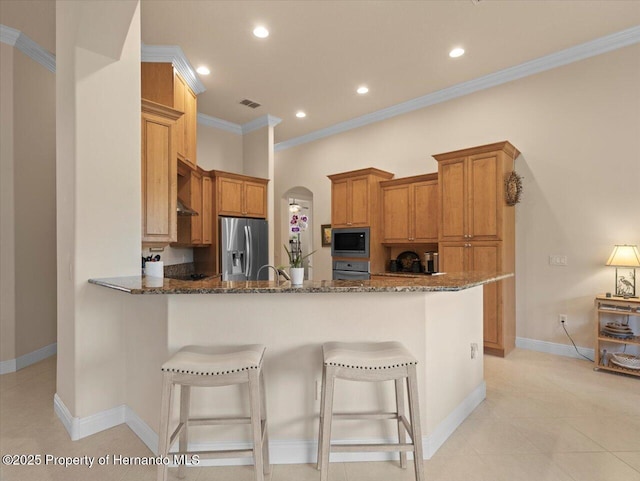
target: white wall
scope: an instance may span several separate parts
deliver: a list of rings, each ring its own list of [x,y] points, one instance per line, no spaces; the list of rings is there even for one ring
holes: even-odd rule
[[[235,173],[243,174],[243,136],[198,123],[197,128],[197,157],[198,165],[205,170],[218,170]]]
[[[0,361],[10,361],[9,371],[33,361],[29,355],[44,348],[49,352],[55,352],[56,331],[55,146],[55,76],[49,70],[16,48],[3,43],[1,47],[2,77],[0,82],[2,119],[1,125],[2,145],[1,255],[2,275],[0,285],[1,301],[0,338]],[[55,24],[51,2],[2,2],[0,24],[22,30],[22,35],[33,35],[48,46],[55,40]]]
[[[80,418],[124,403],[125,351],[122,328],[123,304],[101,289],[86,283],[89,278],[135,275],[140,273],[141,216],[140,129],[140,15],[138,1],[98,2],[57,1],[56,6],[57,38],[57,62],[56,85],[57,100],[58,290],[58,340],[57,393],[73,415]],[[91,46],[91,50],[80,46]]]
[[[15,220],[14,185],[13,118],[13,60],[14,54],[13,47],[0,42],[0,361],[8,361],[16,358],[15,351]]]
[[[55,75],[20,51],[15,51],[14,58],[14,180],[15,209],[16,357],[25,355],[56,342],[56,270],[55,143]]]
[[[325,175],[372,166],[393,172],[399,177],[437,171],[437,165],[430,155],[503,140],[511,141],[522,153],[515,168],[524,178],[524,196],[517,208],[517,336],[560,343],[570,343],[557,324],[557,313],[569,314],[568,327],[579,345],[593,347],[592,305],[594,294],[613,289],[613,270],[603,265],[615,243],[640,244],[640,197],[638,186],[640,175],[640,46],[634,45],[457,99],[276,153],[275,197],[279,198],[293,186],[305,186],[314,192],[314,227],[330,222],[330,182]],[[330,251],[322,248],[314,257],[315,279],[330,278]],[[549,254],[568,255],[568,267],[549,267]]]

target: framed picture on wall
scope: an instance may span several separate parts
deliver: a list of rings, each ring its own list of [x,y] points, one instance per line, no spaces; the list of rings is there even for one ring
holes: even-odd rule
[[[330,247],[331,245],[331,225],[329,224],[325,224],[321,225],[321,245],[324,247]]]

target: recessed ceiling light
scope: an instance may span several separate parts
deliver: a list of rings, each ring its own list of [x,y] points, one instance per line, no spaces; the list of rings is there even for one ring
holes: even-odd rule
[[[449,56],[453,58],[456,58],[462,56],[465,52],[466,51],[462,48],[458,47],[450,51]]]
[[[298,118],[302,118],[306,117],[306,113],[303,111],[299,111],[296,113],[296,117]]]
[[[364,86],[359,86],[357,90],[357,93],[362,95],[368,93],[369,90],[368,87]]]
[[[205,66],[201,66],[196,69],[196,71],[197,73],[203,75],[208,75],[210,74],[210,70],[206,67]]]
[[[265,38],[269,36],[269,31],[263,26],[257,26],[253,31],[254,36],[258,37],[259,38]]]

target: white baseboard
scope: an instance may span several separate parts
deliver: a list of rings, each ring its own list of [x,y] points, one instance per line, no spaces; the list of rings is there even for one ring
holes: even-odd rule
[[[10,373],[16,371],[45,359],[54,355],[57,353],[57,343],[53,343],[51,344],[32,352],[28,353],[17,358],[0,362],[0,375]]]
[[[16,359],[9,359],[11,360],[0,361],[0,375],[11,373],[16,371]]]
[[[74,418],[59,396],[54,394],[54,410],[74,441],[125,422],[132,430],[154,454],[157,454],[158,438],[156,432],[129,407],[123,405],[83,418]],[[436,428],[430,436],[423,436],[424,459],[429,459],[464,420],[486,397],[486,386],[483,382],[456,407]],[[270,440],[270,456],[272,464],[307,464],[316,462],[317,448],[317,440]],[[397,453],[335,453],[330,457],[333,462],[383,461],[397,459]],[[196,451],[231,449],[249,449],[252,445],[248,442],[227,442],[223,443],[190,444],[189,448]],[[214,466],[251,464],[251,458],[201,460],[201,466]],[[355,440],[351,439],[348,443],[386,443],[397,442],[397,439],[369,439]],[[341,443],[345,441],[334,440],[334,443]]]
[[[127,407],[122,405],[82,418],[72,416],[70,412],[60,397],[56,393],[54,396],[54,411],[60,419],[68,432],[72,440],[75,441],[110,428],[126,422],[126,413]]]
[[[576,351],[573,345],[562,344],[526,338],[516,337],[516,347],[540,352],[574,358],[583,359]],[[594,349],[591,349],[578,346],[578,351],[582,354],[592,359],[594,358]]]

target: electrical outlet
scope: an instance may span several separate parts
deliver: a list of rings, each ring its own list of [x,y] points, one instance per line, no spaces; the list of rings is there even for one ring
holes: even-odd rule
[[[560,325],[566,325],[568,317],[566,314],[559,314],[558,317],[558,321]]]
[[[471,359],[475,359],[477,357],[478,353],[478,344],[476,343],[471,343]]]

